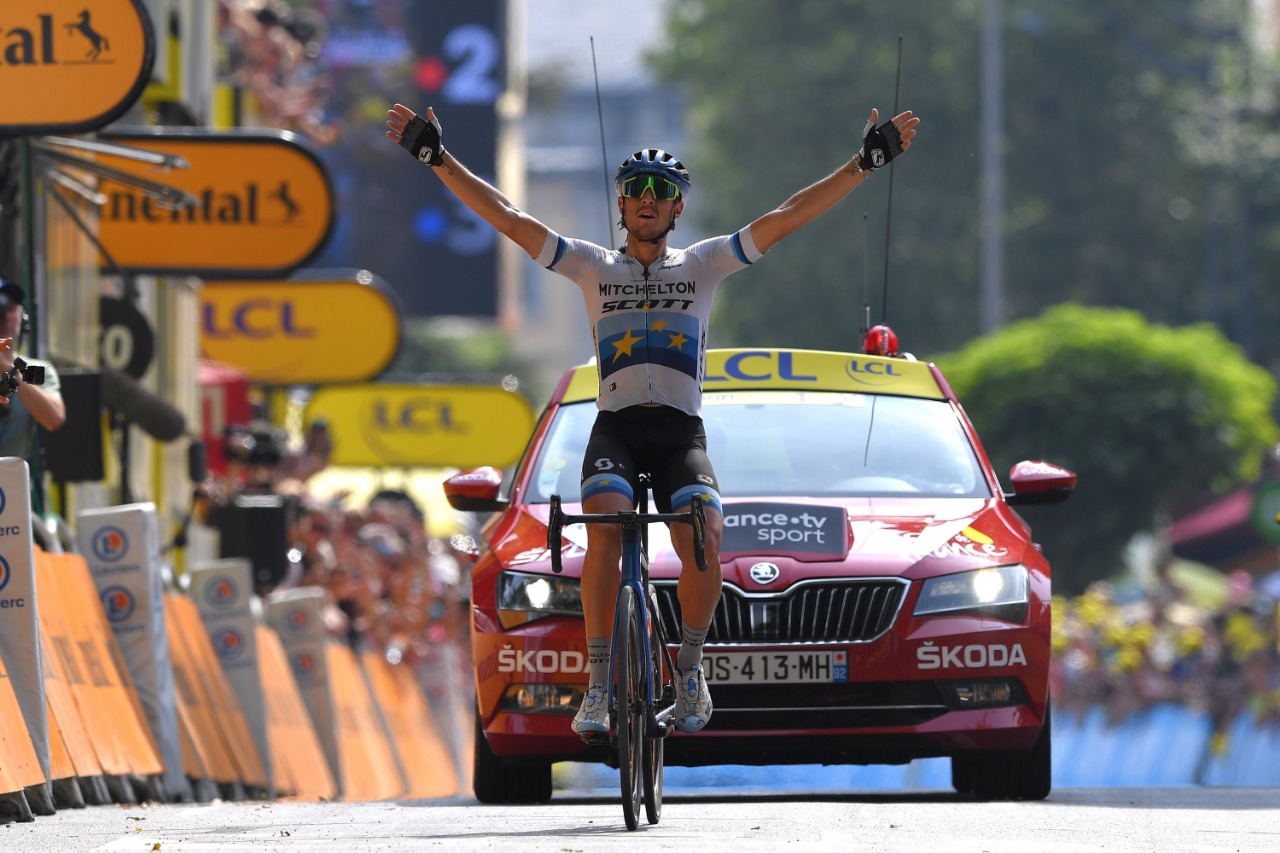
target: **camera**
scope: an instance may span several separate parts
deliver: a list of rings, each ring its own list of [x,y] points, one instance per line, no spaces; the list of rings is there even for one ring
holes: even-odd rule
[[[0,374],[0,396],[9,397],[23,382],[34,385],[43,385],[45,381],[45,368],[41,365],[30,365],[20,357],[15,357],[13,369],[6,373]],[[21,370],[23,377],[20,381],[17,375]]]
[[[15,359],[15,365],[23,374],[23,382],[34,385],[43,385],[45,382],[45,367],[42,365],[30,365],[19,357]]]
[[[241,464],[274,467],[279,465],[282,459],[281,439],[273,427],[256,422],[247,426],[233,425],[227,428],[224,441],[224,452],[228,458]]]

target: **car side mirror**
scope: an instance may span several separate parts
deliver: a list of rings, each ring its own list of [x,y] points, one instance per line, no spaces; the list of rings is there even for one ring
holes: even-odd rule
[[[1010,479],[1014,492],[1004,494],[1006,502],[1013,506],[1045,505],[1059,503],[1066,500],[1072,493],[1076,484],[1077,476],[1074,472],[1056,465],[1041,461],[1024,460],[1015,464],[1010,471]]]
[[[461,472],[445,479],[443,486],[447,501],[455,510],[471,512],[496,512],[504,508],[507,502],[498,497],[502,482],[502,472],[492,467],[486,466]]]

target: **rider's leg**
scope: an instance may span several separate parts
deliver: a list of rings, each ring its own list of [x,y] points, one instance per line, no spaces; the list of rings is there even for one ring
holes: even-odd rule
[[[586,637],[609,637],[612,633],[613,612],[618,592],[622,538],[620,524],[590,524],[586,526],[587,548],[582,570],[581,591]],[[613,513],[634,509],[631,499],[622,495],[609,493],[597,495],[587,499],[583,505],[584,514]]]
[[[676,704],[673,710],[673,723],[678,730],[690,733],[699,731],[706,726],[713,712],[713,705],[702,665],[702,647],[718,603],[722,584],[719,552],[722,529],[722,520],[719,512],[708,508],[705,513],[704,551],[707,567],[705,573],[697,568],[694,551],[692,529],[688,524],[671,524],[673,543],[681,559],[682,568],[677,590],[682,612],[682,645],[677,657]]]
[[[581,582],[581,593],[588,658],[588,688],[572,724],[572,729],[587,738],[608,731],[607,685],[613,615],[619,581],[622,533],[616,525],[590,524],[586,526],[587,551],[584,557]],[[634,485],[615,471],[631,469],[629,453],[607,436],[596,435],[594,431],[584,460],[582,495],[584,513],[611,513],[634,508]]]
[[[702,630],[710,626],[721,595],[722,579],[719,555],[723,524],[720,513],[709,507],[704,507],[706,523],[704,529],[704,553],[707,565],[705,572],[698,570],[695,557],[692,528],[689,524],[677,523],[670,525],[671,537],[682,566],[677,588],[683,622],[691,628]]]
[[[581,585],[581,592],[588,657],[588,687],[572,725],[574,731],[586,737],[608,732],[607,688],[614,604],[616,600],[620,574],[621,532],[617,525],[587,524],[587,552],[584,558]],[[587,498],[582,509],[587,513],[610,513],[633,508],[630,501],[617,494],[605,494]]]

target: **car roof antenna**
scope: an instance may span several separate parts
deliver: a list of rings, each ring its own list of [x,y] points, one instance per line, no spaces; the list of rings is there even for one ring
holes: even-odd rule
[[[603,176],[606,189],[606,212],[607,228],[606,232],[608,243],[611,248],[614,241],[613,203],[614,198],[610,184],[608,169],[608,162],[605,141],[605,133],[599,81],[593,35],[590,39],[592,57],[593,73],[595,80],[595,92],[599,124],[602,158]]]
[[[894,356],[898,355],[897,344],[897,336],[887,324],[888,312],[889,264],[892,204],[894,181],[894,170],[892,161],[888,164],[889,178],[887,198],[882,306],[882,323],[871,328],[869,297],[866,301],[863,351],[868,354],[876,354],[884,356]],[[891,119],[898,114],[901,72],[903,35],[899,34],[894,104]],[[864,226],[864,282],[867,277],[865,272],[866,256]]]

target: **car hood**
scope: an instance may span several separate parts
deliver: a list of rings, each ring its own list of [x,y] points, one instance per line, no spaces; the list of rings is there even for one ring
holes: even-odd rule
[[[725,532],[720,559],[725,580],[747,589],[761,587],[753,568],[761,563],[772,564],[779,571],[763,570],[776,579],[768,585],[772,590],[798,580],[831,577],[898,577],[913,579],[973,568],[1021,561],[1030,545],[1025,524],[997,498],[905,498],[807,499],[785,498],[729,498],[724,501]],[[494,546],[500,561],[507,568],[549,569],[549,556],[545,548],[548,505],[526,505],[516,511],[521,515]],[[680,569],[664,525],[650,525],[650,573],[655,579],[674,578]],[[563,568],[567,575],[578,575],[587,537],[581,524],[564,528]],[[579,512],[580,507],[566,505],[566,512]]]

